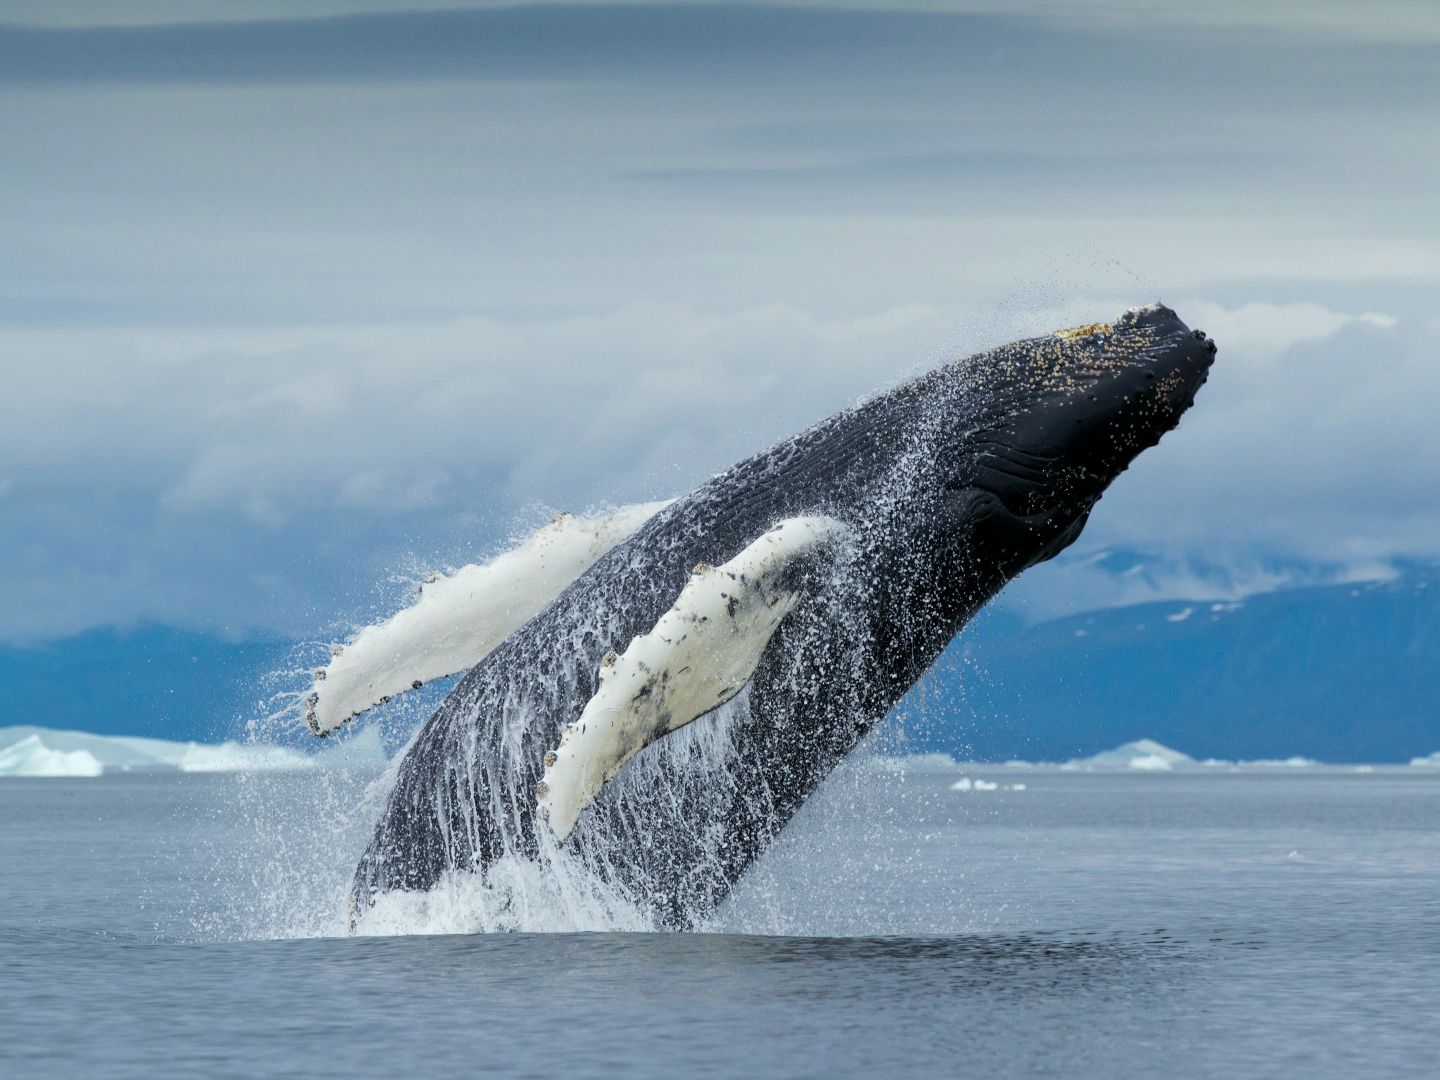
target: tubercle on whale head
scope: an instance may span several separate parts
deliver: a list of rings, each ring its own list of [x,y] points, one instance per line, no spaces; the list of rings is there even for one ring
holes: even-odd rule
[[[957,366],[970,394],[970,433],[959,442],[955,468],[949,470],[953,496],[968,516],[979,510],[990,529],[1013,535],[1017,569],[1052,558],[1077,538],[1093,505],[1117,476],[1178,423],[1208,375],[1217,347],[1202,331],[1189,329],[1170,308],[1158,304],[1129,310],[1112,322],[1089,324],[1022,341]]]

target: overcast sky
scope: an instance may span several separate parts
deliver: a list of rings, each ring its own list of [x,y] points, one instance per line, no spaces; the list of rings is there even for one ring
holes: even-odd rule
[[[409,574],[482,556],[540,512],[673,494],[814,419],[950,355],[1162,298],[1219,341],[1220,360],[1192,415],[1107,495],[1069,566],[1037,570],[1011,600],[1040,615],[1157,595],[1273,582],[1275,573],[1375,575],[1403,559],[1440,557],[1440,452],[1436,451],[1440,316],[1440,7],[1432,3],[1152,3],[1056,3],[530,6],[366,0],[131,0],[127,3],[0,0],[0,641],[37,642],[96,626],[154,620],[241,633],[323,634],[392,603]],[[1088,572],[1084,555],[1111,544],[1146,551],[1175,578],[1135,589]]]

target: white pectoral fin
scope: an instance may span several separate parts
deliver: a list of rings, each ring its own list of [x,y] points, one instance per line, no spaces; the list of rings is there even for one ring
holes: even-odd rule
[[[609,654],[601,661],[599,689],[576,720],[563,731],[559,746],[545,757],[546,770],[536,793],[542,818],[559,839],[570,835],[580,814],[626,762],[646,746],[707,713],[735,696],[748,682],[778,626],[802,596],[787,570],[831,540],[843,526],[826,517],[795,517],[782,522],[720,567],[697,566],[674,604],[649,633],[634,638],[622,655]]]
[[[323,736],[372,707],[433,680],[468,670],[544,607],[581,574],[669,503],[658,502],[629,506],[613,514],[578,517],[563,514],[513,548],[484,564],[467,565],[451,575],[434,575],[426,579],[416,602],[383,622],[363,628],[345,646],[332,646],[330,663],[315,672],[306,699],[306,720],[312,732]]]

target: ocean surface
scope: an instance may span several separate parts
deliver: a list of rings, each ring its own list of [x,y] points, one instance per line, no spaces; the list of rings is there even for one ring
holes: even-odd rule
[[[479,925],[461,896],[382,937],[346,937],[340,896],[374,808],[367,777],[110,773],[94,779],[0,780],[0,1075],[12,1077],[463,1075],[574,1077],[774,1076],[1433,1077],[1440,1074],[1440,770],[1405,768],[1116,773],[1009,768],[884,767],[872,761],[849,766],[813,801],[722,911],[712,932],[683,935],[610,932],[536,897],[519,924],[570,932],[436,933]]]

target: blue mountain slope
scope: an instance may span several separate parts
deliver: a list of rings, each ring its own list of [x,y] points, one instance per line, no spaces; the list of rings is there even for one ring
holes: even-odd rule
[[[1416,568],[1392,583],[1295,589],[1252,597],[1237,605],[1171,602],[1093,612],[1025,628],[1003,611],[987,612],[953,645],[904,709],[903,735],[890,744],[911,752],[943,751],[963,758],[1061,760],[1148,736],[1199,757],[1278,758],[1299,754],[1327,761],[1402,761],[1440,749],[1440,570]],[[284,667],[293,647],[286,641],[237,642],[162,626],[129,631],[97,630],[36,649],[0,648],[0,724],[31,724],[96,732],[212,741],[236,736],[270,690],[266,675]]]
[[[169,739],[213,741],[236,737],[245,719],[258,715],[264,675],[279,668],[292,649],[287,642],[233,642],[209,635],[155,625],[128,631],[99,629],[33,649],[0,648],[0,726],[27,724],[105,734],[135,734]]]
[[[1236,604],[1167,602],[1088,613],[1023,629],[1001,618],[982,619],[954,645],[928,679],[929,703],[907,727],[910,747],[984,759],[1065,759],[1147,736],[1199,757],[1258,759],[1302,755],[1326,761],[1405,761],[1440,747],[1440,572],[1416,567],[1393,582],[1302,588],[1255,596]]]

